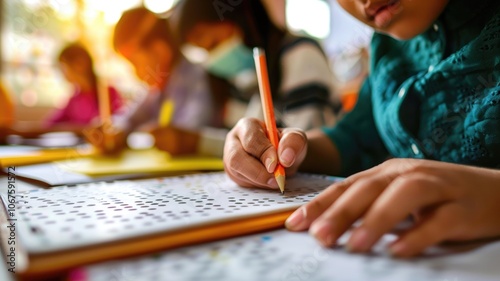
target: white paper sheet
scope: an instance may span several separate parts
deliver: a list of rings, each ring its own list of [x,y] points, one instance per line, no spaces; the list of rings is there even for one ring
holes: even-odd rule
[[[110,183],[103,182],[64,187],[57,187],[47,190],[34,190],[18,194],[16,213],[18,238],[28,253],[44,253],[118,241],[123,239],[143,237],[147,235],[179,231],[183,229],[207,225],[296,209],[313,198],[335,180],[322,176],[301,174],[287,179],[287,188],[284,195],[276,190],[253,189],[240,187],[230,180],[225,173],[209,173],[186,176],[133,181],[118,181]]]
[[[307,233],[294,233],[283,230],[271,232],[169,251],[162,254],[122,261],[111,262],[84,268],[73,272],[73,280],[109,281],[114,280],[126,281],[187,280],[221,281],[226,280],[244,280],[307,281],[311,280],[326,281],[336,280],[349,281],[484,281],[500,280],[500,242],[491,242],[487,244],[467,245],[451,248],[431,248],[421,257],[409,260],[393,259],[386,252],[386,245],[396,237],[389,235],[384,236],[370,255],[348,253],[342,245],[346,242],[349,234],[344,235],[339,241],[340,246],[332,249],[323,248]]]

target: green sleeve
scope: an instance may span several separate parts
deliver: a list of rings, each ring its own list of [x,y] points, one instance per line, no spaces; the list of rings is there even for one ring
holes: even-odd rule
[[[352,174],[372,167],[382,162],[390,156],[380,137],[375,124],[372,107],[370,85],[370,79],[368,78],[363,85],[359,94],[357,103],[354,109],[343,117],[335,127],[327,128],[323,128],[323,130],[336,146],[339,151],[341,160],[341,171],[340,176],[348,176]]]

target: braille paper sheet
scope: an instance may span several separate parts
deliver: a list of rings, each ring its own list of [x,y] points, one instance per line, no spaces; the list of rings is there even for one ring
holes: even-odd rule
[[[231,222],[237,224],[241,221],[278,214],[282,214],[279,220],[274,223],[274,227],[282,226],[285,218],[282,213],[290,212],[309,201],[336,180],[330,177],[301,174],[287,179],[287,188],[284,196],[278,190],[253,189],[240,187],[230,180],[224,172],[132,181],[103,182],[34,190],[18,193],[16,211],[18,240],[28,254],[42,257],[56,252],[72,250],[77,252],[90,246],[100,246],[107,243],[138,239],[152,235],[167,235],[174,232],[183,234],[184,230],[197,229]],[[265,230],[257,225],[247,231]],[[241,234],[245,233],[245,228],[236,230]],[[40,257],[40,261],[49,261]],[[198,230],[191,235],[196,236]],[[224,237],[225,232],[219,234]],[[4,203],[8,201],[3,197]],[[87,261],[93,260],[87,257]]]

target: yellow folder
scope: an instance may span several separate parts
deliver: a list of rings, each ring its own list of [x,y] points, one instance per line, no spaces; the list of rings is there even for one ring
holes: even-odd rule
[[[0,157],[0,167],[19,166],[29,165],[49,162],[61,160],[73,159],[77,158],[90,156],[99,154],[93,147],[87,146],[84,147],[61,148],[53,149],[44,149],[32,151],[23,152],[17,155],[12,155]]]
[[[78,158],[70,160],[58,161],[57,164],[62,168],[69,171],[83,174],[94,177],[112,175],[125,174],[175,172],[189,171],[224,170],[222,159],[213,157],[194,156],[176,157],[172,157],[167,153],[154,148],[142,150],[126,150],[116,157],[100,155],[95,155],[91,157]]]

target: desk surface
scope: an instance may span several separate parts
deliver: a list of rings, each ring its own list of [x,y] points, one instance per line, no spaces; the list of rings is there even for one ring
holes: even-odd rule
[[[162,254],[121,261],[110,262],[77,270],[75,276],[85,276],[84,280],[100,281],[117,280],[151,281],[158,280],[292,280],[296,281],[305,280],[404,281],[488,281],[499,280],[500,272],[499,262],[500,258],[500,241],[487,244],[466,245],[450,248],[430,248],[423,257],[407,260],[392,259],[384,250],[387,244],[395,240],[395,235],[385,235],[372,254],[368,255],[348,253],[343,246],[346,242],[349,234],[344,235],[340,240],[338,247],[331,249],[323,248],[307,233],[292,233],[285,230],[278,230],[259,234],[165,252]]]

